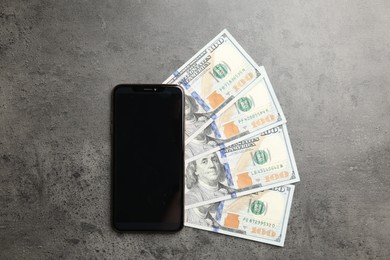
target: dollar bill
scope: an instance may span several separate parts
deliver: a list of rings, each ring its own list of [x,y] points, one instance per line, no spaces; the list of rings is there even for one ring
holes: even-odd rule
[[[251,135],[246,139],[231,145],[218,151],[205,155],[193,157],[185,162],[185,180],[186,184],[185,197],[185,205],[186,209],[245,195],[279,186],[293,183],[299,181],[299,177],[286,126],[285,124],[260,133],[256,133]]]
[[[294,189],[294,185],[287,185],[240,197],[198,207],[186,210],[185,215],[185,226],[247,239],[279,246],[283,246],[284,244]]]
[[[260,67],[260,71],[263,76],[257,79],[244,89],[232,102],[227,105],[225,110],[208,125],[206,124],[199,128],[196,137],[190,140],[185,147],[185,157],[188,159],[197,155],[207,153],[218,150],[229,145],[239,138],[241,138],[255,131],[264,131],[287,122],[274,92],[264,67]]]
[[[163,82],[167,84],[178,84],[182,86],[185,92],[186,97],[185,112],[185,119],[186,127],[185,131],[186,139],[186,145],[196,135],[202,125],[209,124],[224,110],[225,106],[235,98],[247,86],[262,76],[260,68],[250,57],[226,29],[225,29],[212,40],[167,79]]]

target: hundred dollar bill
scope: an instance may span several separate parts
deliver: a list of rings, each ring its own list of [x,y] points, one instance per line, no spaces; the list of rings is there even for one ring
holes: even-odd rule
[[[185,226],[252,240],[279,246],[284,246],[288,221],[289,217],[294,189],[294,185],[287,185],[233,199],[223,201],[198,207],[186,210],[185,215]]]
[[[186,209],[241,196],[279,186],[293,183],[299,181],[299,177],[286,126],[285,124],[260,133],[256,133],[243,140],[218,151],[202,156],[196,156],[186,161],[185,166],[185,180],[186,184],[185,195],[185,207]]]
[[[263,66],[259,69],[263,76],[257,79],[248,86],[230,103],[227,105],[225,110],[208,125],[205,124],[199,128],[200,132],[185,146],[185,154],[186,160],[200,154],[216,151],[232,143],[237,139],[247,135],[255,131],[265,131],[279,125],[286,123],[286,120],[265,70]]]
[[[163,82],[169,84],[178,84],[182,86],[186,94],[185,117],[185,126],[186,144],[191,140],[203,124],[210,124],[214,118],[222,112],[225,106],[237,96],[247,86],[258,78],[262,77],[259,67],[249,56],[226,29],[225,29],[168,78]]]

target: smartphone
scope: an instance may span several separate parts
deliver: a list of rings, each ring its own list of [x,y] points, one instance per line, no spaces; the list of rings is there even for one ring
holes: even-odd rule
[[[177,85],[118,85],[113,90],[112,140],[113,147],[112,206],[112,223],[115,230],[120,232],[127,231],[178,231],[183,227],[184,217],[184,123],[183,115],[184,111],[184,97],[183,90]]]

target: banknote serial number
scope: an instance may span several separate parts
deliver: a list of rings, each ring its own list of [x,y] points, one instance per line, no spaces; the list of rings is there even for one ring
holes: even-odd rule
[[[250,218],[244,217],[243,220],[244,222],[249,223],[255,225],[267,227],[274,228],[277,226],[273,223],[272,223],[265,221],[258,220]]]

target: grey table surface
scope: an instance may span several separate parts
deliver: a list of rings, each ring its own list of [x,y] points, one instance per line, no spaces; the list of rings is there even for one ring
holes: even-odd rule
[[[390,252],[390,28],[390,1],[220,1],[128,1],[120,0],[98,1],[0,0],[0,259],[85,258],[180,259],[388,259]],[[185,227],[178,234],[117,234],[110,228],[110,92],[118,83],[160,83],[193,55],[224,28],[228,29],[255,61],[265,66],[288,121],[288,126],[301,180],[296,186],[285,244],[283,248]]]

